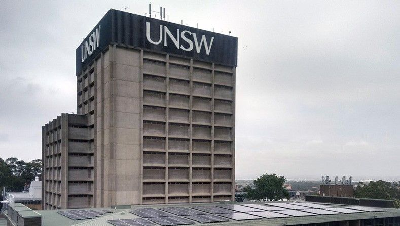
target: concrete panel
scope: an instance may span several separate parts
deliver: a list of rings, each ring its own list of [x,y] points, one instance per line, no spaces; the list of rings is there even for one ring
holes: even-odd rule
[[[190,85],[189,81],[173,79],[171,78],[169,81],[169,88],[170,92],[176,93],[185,94],[189,95],[190,93]]]
[[[151,153],[145,152],[143,155],[143,164],[150,165],[161,165],[165,164],[165,153]]]
[[[169,106],[174,107],[183,108],[188,109],[189,107],[189,96],[174,94],[170,94],[169,99]]]
[[[189,140],[183,139],[169,139],[168,147],[169,151],[177,151],[181,152],[183,151],[188,152],[189,150]]]
[[[170,67],[169,69],[170,75],[168,75],[172,78],[189,79],[189,76],[190,70],[189,66],[184,65],[180,65],[170,64]]]
[[[189,168],[169,168],[168,175],[169,180],[189,180]]]
[[[117,174],[116,177],[117,181],[116,186],[116,190],[119,191],[139,191],[139,176],[137,175],[131,175]]]
[[[164,180],[165,178],[165,169],[163,168],[144,168],[143,171],[143,179],[146,180]]]
[[[68,158],[68,166],[77,167],[84,167],[93,166],[93,156],[91,155],[85,155],[81,156],[69,155]]]
[[[159,106],[165,106],[166,102],[165,94],[164,93],[152,92],[148,91],[144,91],[143,94],[143,103],[145,104]]]
[[[216,165],[227,166],[231,166],[232,162],[232,156],[230,155],[215,155],[214,158],[214,164]]]
[[[217,127],[214,130],[214,135],[215,139],[228,140],[228,141],[232,139],[232,132],[231,128]]]
[[[74,142],[70,141],[69,143],[68,141],[68,152],[71,153],[91,153],[92,151],[88,142]]]
[[[166,78],[158,76],[144,75],[143,78],[143,89],[155,90],[156,91],[161,91],[165,92],[166,90],[167,85],[166,84]]]
[[[169,121],[172,122],[189,123],[189,111],[184,109],[169,109]]]
[[[189,154],[181,153],[169,153],[168,156],[168,164],[171,165],[188,165],[189,163]]]
[[[228,86],[232,86],[233,84],[233,75],[228,73],[216,72],[215,72],[214,76],[214,80],[216,84],[226,85]]]
[[[210,139],[211,137],[211,127],[205,126],[193,126],[193,134],[192,134],[194,138],[203,139]]]
[[[117,80],[122,80],[135,82],[139,82],[140,72],[140,70],[138,66],[133,66],[116,63],[115,66],[115,78],[119,79]]]
[[[140,160],[140,146],[138,145],[117,144],[116,144],[115,145],[115,159],[124,160],[128,159],[131,160]]]
[[[215,96],[216,98],[220,98],[230,100],[234,99],[233,98],[233,90],[232,88],[223,86],[219,86],[215,85],[214,92],[215,92]]]
[[[192,191],[194,195],[197,194],[207,194],[211,192],[211,184],[209,183],[193,183],[192,186]]]
[[[140,52],[136,50],[130,50],[121,48],[117,48],[114,50],[116,50],[114,54],[115,54],[115,61],[119,63],[120,64],[122,64],[134,66],[139,66],[140,62]]]
[[[171,195],[177,194],[182,195],[187,194],[188,196],[189,192],[189,184],[187,183],[170,183],[168,186],[168,194]]]
[[[165,62],[150,60],[145,59],[143,62],[143,74],[153,74],[165,76],[166,70],[166,66]]]
[[[165,115],[166,113],[165,108],[159,107],[148,106],[144,106],[143,109],[143,119],[146,120],[163,121],[165,121]]]
[[[147,136],[165,136],[165,125],[164,123],[160,123],[146,122],[147,123],[143,123],[143,134]]]
[[[139,114],[134,114],[122,112],[115,112],[115,126],[120,128],[124,128],[139,129],[140,127]]]
[[[198,97],[193,97],[193,109],[196,110],[211,111],[211,99]]]
[[[143,194],[146,195],[154,195],[165,194],[165,184],[161,183],[145,183],[143,186]]]
[[[217,141],[219,142],[215,142],[214,147],[214,152],[217,153],[231,153],[232,151],[231,147],[232,143],[230,142],[223,142]]]
[[[193,151],[196,152],[211,152],[211,141],[193,141]]]
[[[139,130],[135,129],[117,128],[115,128],[115,142],[119,144],[139,144]]]
[[[207,166],[211,164],[211,155],[203,154],[193,154],[192,159],[192,164],[195,165],[205,165]]]
[[[193,95],[209,97],[211,97],[211,86],[210,84],[194,82],[193,85]]]
[[[73,115],[69,114],[68,117],[68,123],[69,125],[80,126],[86,126],[88,122],[87,116],[81,115]]]
[[[228,179],[228,180],[232,179],[232,170],[230,169],[214,169],[214,179]]]
[[[87,128],[79,128],[69,127],[68,132],[68,137],[69,139],[80,140],[89,140],[89,132]]]
[[[192,122],[195,123],[200,124],[204,124],[208,125],[211,124],[211,112],[194,111],[193,110]]]
[[[212,71],[210,70],[198,68],[194,68],[193,71],[193,77],[192,75],[193,81],[198,81],[202,82],[211,83],[212,79]]]
[[[165,139],[161,138],[144,138],[143,141],[143,149],[145,150],[152,151],[156,151],[165,150]]]
[[[116,98],[115,96],[115,103],[116,111],[120,112],[135,113],[140,113],[140,103],[139,98],[135,98],[121,97],[117,96]]]
[[[216,113],[214,117],[214,121],[215,125],[228,126],[232,126],[232,115],[228,114],[218,114]]]
[[[189,138],[189,125],[183,124],[174,124],[170,123],[168,133],[170,137],[187,138]]]
[[[116,167],[115,165],[116,171],[116,175],[128,175],[132,177],[134,175],[135,178],[138,178],[140,174],[140,165],[138,160],[121,160],[117,159],[118,160],[115,160]],[[131,180],[132,180],[132,178],[128,179]]]
[[[211,170],[206,168],[206,169],[199,168],[195,168],[194,170],[193,168],[192,176],[193,180],[210,180],[211,178]]]
[[[133,82],[120,80],[116,80],[115,83],[115,95],[118,96],[128,97],[139,98],[140,90],[140,86],[138,82]]]

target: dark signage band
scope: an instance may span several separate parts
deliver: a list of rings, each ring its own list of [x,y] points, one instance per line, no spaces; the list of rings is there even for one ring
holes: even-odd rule
[[[84,66],[89,63],[103,50],[110,44],[114,44],[127,47],[138,48],[164,53],[177,55],[228,66],[237,66],[237,38],[203,30],[137,15],[115,10],[110,10],[107,13],[83,41],[76,51],[76,71],[78,76]]]

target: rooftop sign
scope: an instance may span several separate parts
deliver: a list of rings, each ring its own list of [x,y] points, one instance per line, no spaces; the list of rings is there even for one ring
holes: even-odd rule
[[[100,21],[83,41],[76,51],[76,70],[78,75],[84,66],[91,62],[99,53],[110,45],[114,44],[130,48],[135,48],[181,56],[228,66],[237,66],[237,38],[186,26],[155,19],[137,15],[115,10],[110,10]]]

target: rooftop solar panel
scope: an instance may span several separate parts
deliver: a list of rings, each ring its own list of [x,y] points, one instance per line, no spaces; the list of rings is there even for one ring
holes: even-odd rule
[[[143,218],[135,218],[133,219],[121,219],[121,221],[127,225],[134,226],[154,226],[155,224],[148,220]]]
[[[260,219],[264,217],[249,214],[238,212],[233,212],[229,214],[217,214],[220,216],[238,221],[245,220],[249,220]]]
[[[285,218],[289,216],[282,214],[278,212],[262,211],[264,212],[254,212],[251,214],[255,215],[265,218]]]
[[[244,213],[251,212],[255,212],[264,211],[259,209],[258,209],[247,206],[240,205],[234,204],[229,204],[225,205],[218,205],[217,207],[226,209],[231,210],[235,212],[240,212]]]
[[[207,213],[216,214],[229,214],[233,212],[232,210],[224,209],[225,208],[220,208],[216,206],[194,206],[193,209],[199,210]]]
[[[243,204],[243,206],[246,206],[262,210],[263,211],[276,211],[285,210],[284,208],[273,206],[268,206],[257,204]]]
[[[288,203],[266,203],[266,205],[271,206],[281,207],[286,209],[297,210],[307,209],[308,207],[301,206],[297,205],[295,205]]]
[[[338,212],[330,211],[331,210],[317,209],[313,209],[309,208],[311,209],[302,210],[307,212],[309,213],[313,213],[319,215],[333,215],[338,214]]]
[[[347,206],[344,208],[350,209],[363,211],[370,212],[378,212],[385,211],[381,208],[372,207],[360,206]]]
[[[167,207],[165,208],[161,208],[160,210],[173,214],[180,216],[185,216],[198,215],[202,215],[207,213],[194,209],[193,209],[182,207]]]
[[[131,213],[144,218],[153,218],[162,217],[175,216],[171,214],[157,209],[151,208],[139,208],[141,209],[136,209],[129,212]]]
[[[319,209],[323,209],[331,207],[330,205],[319,204],[306,202],[296,202],[291,204],[295,205],[302,206],[306,207]]]
[[[295,210],[287,209],[289,210],[280,211],[278,212],[289,216],[297,217],[306,216],[312,216],[317,214],[304,212],[303,211]]]
[[[208,214],[206,215],[198,215],[186,216],[186,218],[196,221],[200,223],[208,223],[225,222],[229,220],[227,219],[219,216],[213,215]]]
[[[365,211],[350,209],[345,208],[341,207],[331,207],[329,208],[325,208],[325,210],[332,211],[340,213],[348,214],[353,213],[358,213],[365,212]]]
[[[127,226],[127,224],[126,224],[120,220],[109,220],[106,222],[115,226]]]
[[[180,217],[174,216],[170,216],[172,217],[166,217],[148,218],[152,221],[157,224],[164,226],[185,225],[188,225],[195,224],[195,222],[191,220],[182,218]]]

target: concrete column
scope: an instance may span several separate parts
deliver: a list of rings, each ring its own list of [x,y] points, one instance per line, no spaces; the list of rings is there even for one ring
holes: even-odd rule
[[[62,114],[61,117],[61,170],[61,195],[61,208],[63,209],[68,208],[68,114]]]
[[[215,101],[214,97],[215,93],[214,91],[215,87],[215,66],[213,62],[212,64],[212,73],[211,78],[212,82],[211,93],[211,99],[212,97],[211,104],[211,112],[212,110],[211,117],[211,161],[211,202],[214,202],[214,150],[215,146],[214,137],[214,129],[215,131],[214,122],[214,107]]]

